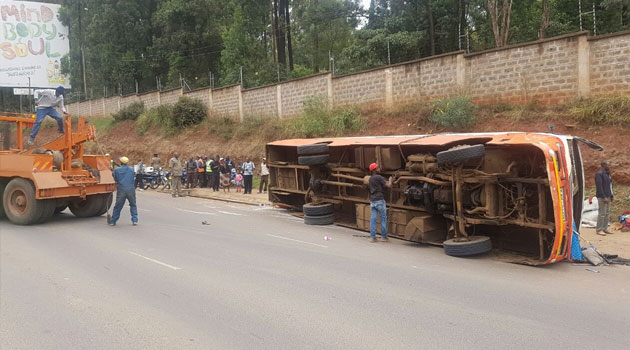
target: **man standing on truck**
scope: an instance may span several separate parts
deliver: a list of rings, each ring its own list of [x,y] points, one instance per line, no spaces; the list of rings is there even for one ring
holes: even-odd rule
[[[121,166],[115,169],[113,176],[117,186],[116,202],[114,207],[113,214],[108,224],[111,226],[115,226],[120,217],[120,213],[126,201],[129,202],[132,223],[135,227],[138,222],[138,215],[136,203],[136,195],[134,183],[134,170],[127,165],[129,160],[126,156],[120,157]]]
[[[385,187],[392,187],[393,178],[390,176],[387,182],[384,177],[380,175],[380,166],[376,163],[372,163],[369,167],[371,174],[369,182],[370,204],[371,210],[370,233],[371,237],[370,240],[371,244],[376,242],[376,225],[377,217],[380,217],[381,230],[382,240],[386,242],[388,241],[387,232],[387,221],[386,204],[384,196]]]
[[[57,90],[48,89],[35,91],[35,96],[37,96],[36,106],[36,121],[31,132],[28,142],[29,145],[33,145],[42,123],[48,115],[57,121],[59,133],[64,133],[64,126],[63,119],[54,107],[60,107],[64,114],[68,114],[64,105],[64,99],[63,95],[65,91],[64,86],[60,86],[55,89]]]
[[[607,234],[614,234],[610,230],[609,232],[608,227],[610,216],[610,205],[613,200],[613,194],[612,181],[610,173],[610,164],[606,161],[602,161],[600,170],[595,174],[596,192],[596,196],[598,200],[598,206],[599,206],[596,230],[596,234],[604,236]]]
[[[179,159],[179,155],[176,151],[172,157],[169,162],[169,168],[171,172],[172,182],[172,197],[181,196],[181,178],[183,170],[183,167]]]

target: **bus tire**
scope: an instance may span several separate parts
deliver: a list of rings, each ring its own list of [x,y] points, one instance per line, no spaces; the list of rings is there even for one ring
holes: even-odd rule
[[[335,215],[333,214],[329,214],[327,215],[317,216],[313,216],[305,215],[304,218],[304,223],[307,225],[328,225],[333,224],[335,219]]]
[[[323,154],[328,154],[329,152],[329,147],[327,143],[317,143],[313,144],[303,145],[297,146],[297,154],[300,156],[310,155]]]
[[[477,255],[489,252],[492,248],[492,246],[490,238],[486,236],[469,236],[469,241],[455,241],[453,238],[443,242],[443,246],[445,254],[450,256],[461,257]]]
[[[324,155],[302,156],[298,157],[298,164],[301,165],[322,165],[327,164],[329,159],[329,154]]]
[[[302,209],[304,214],[310,216],[320,216],[325,215],[332,214],[334,210],[334,205],[330,203],[318,204],[317,204],[308,203],[303,205]]]
[[[436,155],[438,165],[443,165],[456,163],[466,161],[470,159],[474,159],[483,157],[485,153],[485,149],[484,145],[478,144],[480,145],[466,145],[460,146],[447,150],[440,152],[439,151]]]

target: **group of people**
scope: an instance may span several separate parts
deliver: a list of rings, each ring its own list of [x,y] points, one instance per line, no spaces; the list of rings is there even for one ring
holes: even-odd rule
[[[179,153],[175,153],[173,157],[169,160],[168,168],[172,173],[173,182],[172,185],[172,193],[173,197],[181,195],[181,187],[190,188],[200,187],[201,188],[211,188],[215,192],[219,191],[222,187],[224,192],[229,192],[232,185],[236,186],[236,191],[246,194],[252,194],[253,180],[256,169],[255,164],[248,156],[243,163],[238,164],[228,156],[224,158],[217,154],[214,158],[198,156],[196,157],[191,157],[186,161],[180,159]],[[265,157],[260,165],[260,171],[261,181],[259,189],[259,193],[266,192],[268,185],[269,168],[267,166]],[[185,173],[185,184],[181,181]]]

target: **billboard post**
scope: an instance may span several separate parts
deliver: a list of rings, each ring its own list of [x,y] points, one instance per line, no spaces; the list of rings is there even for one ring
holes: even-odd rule
[[[0,87],[26,87],[27,77],[29,90],[33,88],[53,88],[59,86],[70,88],[69,78],[61,73],[61,58],[69,52],[68,28],[62,25],[57,16],[61,5],[23,1],[1,0],[0,5]]]

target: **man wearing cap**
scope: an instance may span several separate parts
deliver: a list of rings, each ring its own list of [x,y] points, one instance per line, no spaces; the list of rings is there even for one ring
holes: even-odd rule
[[[268,182],[269,173],[269,169],[266,163],[266,158],[262,158],[260,174],[261,176],[260,184],[258,193],[267,192]]]
[[[48,115],[57,121],[59,133],[64,133],[64,125],[63,120],[55,108],[56,107],[60,107],[64,114],[68,114],[64,105],[64,99],[63,95],[65,91],[64,86],[58,86],[55,91],[51,89],[37,90],[34,93],[37,98],[36,105],[37,103],[36,112],[36,120],[31,132],[28,142],[29,145],[33,145],[42,123]]]
[[[181,179],[183,171],[184,170],[180,160],[179,159],[179,155],[176,151],[172,157],[169,162],[169,168],[171,172],[172,182],[172,197],[181,196]]]
[[[372,163],[369,167],[371,174],[369,182],[370,203],[371,211],[370,234],[371,235],[370,242],[376,242],[376,225],[377,217],[380,217],[382,241],[388,241],[387,232],[387,221],[386,204],[384,196],[385,187],[392,187],[393,178],[391,177],[386,181],[384,177],[380,175],[380,166],[376,163]]]
[[[117,185],[116,203],[115,204],[112,217],[108,223],[111,226],[115,226],[120,217],[120,213],[126,201],[129,202],[132,224],[135,226],[138,222],[138,216],[136,202],[136,196],[134,182],[134,169],[128,166],[129,159],[124,156],[120,158],[121,166],[115,169],[113,175]]]
[[[598,200],[598,216],[596,228],[596,234],[604,236],[608,234],[613,234],[613,232],[608,230],[608,226],[610,217],[610,205],[613,200],[613,194],[612,179],[610,173],[610,164],[606,161],[602,161],[600,170],[595,174],[596,196]]]

